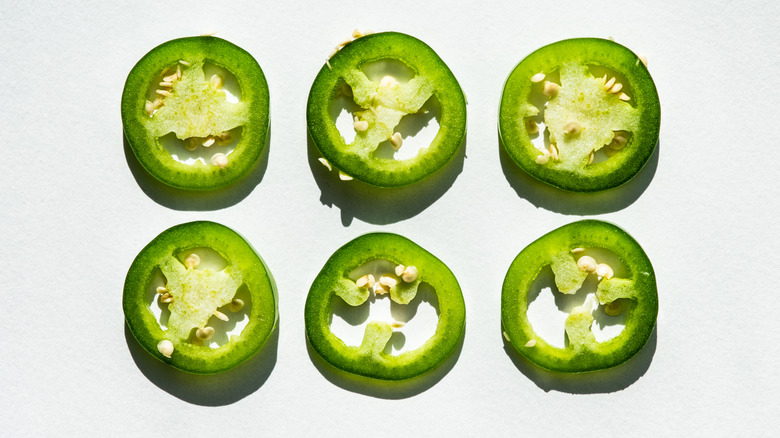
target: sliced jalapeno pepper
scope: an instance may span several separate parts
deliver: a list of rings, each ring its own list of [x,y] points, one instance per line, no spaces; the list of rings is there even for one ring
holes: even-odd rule
[[[660,105],[655,85],[646,67],[637,55],[622,45],[604,39],[584,38],[560,41],[538,49],[519,63],[511,73],[505,85],[500,106],[499,129],[501,140],[509,156],[525,171],[540,181],[568,191],[583,192],[600,191],[619,186],[634,177],[650,158],[657,144],[660,124]]]
[[[375,379],[393,381],[409,379],[432,370],[452,353],[463,335],[465,326],[465,306],[459,283],[447,266],[434,256],[408,239],[395,234],[374,233],[361,236],[343,246],[332,255],[312,284],[305,304],[305,321],[307,337],[314,350],[329,364],[343,371]],[[392,335],[394,329],[389,322],[372,321],[366,326],[361,346],[348,346],[330,331],[333,297],[339,297],[351,306],[358,306],[365,302],[372,293],[381,294],[389,293],[391,300],[399,304],[409,304],[415,297],[422,282],[434,287],[439,307],[439,317],[435,333],[419,348],[394,355],[383,352]],[[397,267],[380,278],[368,275],[352,279],[350,273],[365,264],[376,260],[387,260]]]
[[[399,33],[387,32],[363,36],[350,42],[332,56],[316,77],[310,91],[307,109],[308,130],[314,143],[327,161],[345,175],[375,186],[384,187],[404,186],[423,179],[444,166],[454,156],[464,139],[466,127],[466,103],[462,90],[449,68],[429,46],[414,37]],[[404,141],[400,132],[394,132],[404,116],[418,112],[433,97],[437,98],[441,108],[438,133],[428,147],[421,149],[417,155],[403,160],[382,158],[376,154],[380,143],[389,140],[397,150]],[[355,114],[355,140],[348,145],[331,118],[331,103],[342,91],[350,95],[360,110]],[[377,82],[369,79],[363,69],[369,63],[386,60],[400,61],[414,74],[405,84],[388,75]]]
[[[274,330],[278,319],[276,286],[270,272],[261,258],[243,238],[231,229],[217,223],[202,221],[177,225],[161,233],[140,252],[130,267],[124,286],[123,307],[128,327],[143,348],[158,359],[184,371],[200,374],[218,373],[236,366],[258,352]],[[229,335],[228,329],[236,329],[238,324],[245,324],[240,333]],[[156,301],[159,315],[155,315],[151,309]]]
[[[234,44],[218,38],[205,36],[176,39],[158,46],[144,56],[130,72],[125,85],[122,98],[122,116],[124,131],[129,144],[142,166],[153,176],[164,183],[177,188],[193,190],[208,190],[228,185],[247,175],[259,162],[269,126],[269,93],[265,77],[256,60],[248,53]]]
[[[623,230],[609,223],[593,220],[584,220],[561,227],[543,236],[523,249],[511,264],[503,284],[501,313],[505,337],[521,355],[542,368],[560,372],[573,373],[592,371],[614,367],[628,360],[641,350],[650,337],[655,325],[658,308],[658,299],[654,272],[649,259],[637,242]],[[532,284],[545,266],[550,266],[559,292],[570,295],[576,292],[590,274],[599,282],[594,296],[600,307],[596,307],[589,297],[583,305],[574,308],[565,320],[565,331],[568,344],[563,348],[554,347],[536,333],[528,318],[529,292]],[[591,327],[594,321],[593,312],[599,309],[612,316],[624,313],[626,326],[617,336],[603,342],[597,341]],[[625,266],[626,276],[618,278],[610,266],[597,261],[587,252],[598,249],[612,251]]]

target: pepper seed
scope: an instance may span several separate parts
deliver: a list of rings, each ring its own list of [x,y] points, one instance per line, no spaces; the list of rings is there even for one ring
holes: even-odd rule
[[[174,347],[171,341],[167,340],[162,340],[157,344],[157,348],[160,353],[164,356],[168,358],[171,358],[171,356],[174,350]]]

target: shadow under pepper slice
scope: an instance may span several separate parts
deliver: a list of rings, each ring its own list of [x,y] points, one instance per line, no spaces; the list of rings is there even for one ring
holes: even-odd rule
[[[258,352],[272,333],[278,320],[276,287],[270,272],[261,258],[241,236],[225,226],[211,222],[202,221],[177,225],[161,233],[140,252],[130,267],[124,286],[123,307],[128,327],[143,348],[158,359],[184,371],[200,374],[218,373],[236,366]],[[251,308],[248,314],[248,322],[239,335],[233,334],[224,345],[212,349],[202,341],[214,335],[213,323],[217,318],[227,322],[230,316],[218,310],[224,307],[238,313],[244,305]],[[150,293],[155,277],[159,272],[164,277],[165,285],[157,287],[158,298],[170,313],[164,329],[150,309]],[[224,269],[199,268],[200,258],[192,251],[203,247],[218,254],[225,262]],[[236,299],[238,291],[245,287],[248,292],[249,302]]]
[[[625,47],[612,41],[593,38],[563,40],[541,48],[529,55],[518,64],[507,79],[502,96],[499,118],[499,131],[502,143],[508,154],[521,168],[536,179],[564,190],[578,192],[593,192],[617,187],[634,177],[648,161],[657,144],[660,125],[660,105],[655,85],[646,67],[637,55]],[[531,142],[534,137],[539,144],[544,141],[546,151],[541,151]],[[539,132],[541,122],[545,127],[544,132]]]
[[[446,265],[434,256],[408,239],[398,235],[386,233],[374,233],[361,236],[343,246],[332,255],[314,281],[307,297],[305,308],[305,321],[307,337],[314,350],[327,362],[334,367],[346,372],[381,380],[395,381],[409,379],[423,374],[435,368],[453,352],[463,335],[465,327],[465,305],[460,287],[455,277]],[[338,296],[351,306],[357,306],[365,302],[372,292],[373,280],[368,284],[362,279],[354,280],[349,277],[350,272],[366,263],[375,260],[387,260],[397,265],[417,268],[396,275],[388,274],[393,279],[387,287],[391,299],[398,304],[407,304],[414,299],[421,281],[434,287],[439,305],[439,317],[435,333],[419,348],[396,355],[387,354],[383,351],[392,335],[392,327],[388,322],[371,321],[366,328],[361,346],[350,347],[330,331],[333,298]]]
[[[393,32],[386,32],[362,36],[350,42],[332,56],[316,77],[310,91],[307,107],[308,131],[316,146],[330,164],[349,177],[380,187],[398,187],[416,182],[434,173],[451,160],[464,140],[466,128],[466,103],[462,90],[449,68],[429,46],[412,36]],[[403,116],[416,113],[432,96],[436,97],[441,107],[441,116],[437,135],[428,147],[420,150],[416,156],[403,160],[380,158],[375,153],[380,143],[389,140],[395,142],[402,141],[399,133],[393,133]],[[350,88],[355,104],[364,110],[355,124],[356,134],[354,141],[348,145],[331,118],[331,104],[344,84]],[[415,75],[407,82],[399,83],[393,79],[376,82],[369,79],[361,68],[369,63],[388,59],[399,61],[408,67]]]
[[[177,39],[165,43],[148,52],[134,67],[127,78],[122,97],[122,117],[125,136],[131,148],[141,164],[152,176],[164,183],[177,188],[192,190],[211,190],[228,185],[246,176],[259,162],[269,128],[269,94],[267,82],[257,61],[240,47],[219,38],[202,36]]]
[[[593,220],[583,220],[559,228],[543,236],[523,249],[511,264],[503,284],[501,307],[502,323],[507,339],[519,353],[538,366],[550,370],[569,373],[586,372],[610,368],[623,363],[640,351],[649,339],[655,326],[658,309],[658,299],[654,272],[649,259],[637,242],[623,230],[609,223]],[[577,292],[588,275],[597,275],[600,280],[594,296],[607,314],[623,311],[627,312],[623,331],[615,337],[603,342],[597,342],[591,328],[594,308],[589,308],[588,302],[573,309],[566,320],[565,329],[568,342],[564,349],[550,345],[535,332],[528,318],[528,295],[532,284],[545,266],[551,266],[557,288],[561,293],[570,294]],[[627,268],[627,278],[614,277],[611,269],[603,269],[584,256],[578,256],[584,248],[600,248],[613,252]],[[628,300],[629,305],[620,305],[621,300]]]

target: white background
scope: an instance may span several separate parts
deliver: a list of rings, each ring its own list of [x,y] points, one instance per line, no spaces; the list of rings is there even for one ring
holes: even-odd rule
[[[777,2],[444,2],[192,2],[2,2],[0,114],[3,158],[0,173],[0,310],[0,427],[3,435],[176,435],[466,436],[482,432],[505,435],[635,434],[757,435],[778,425],[779,395],[777,324],[778,183],[774,173],[780,158]],[[426,41],[449,65],[469,98],[466,154],[436,178],[407,191],[377,197],[353,191],[323,174],[307,153],[305,106],[310,84],[332,47],[357,27],[406,32]],[[660,145],[647,167],[624,188],[596,195],[571,195],[543,186],[523,174],[499,152],[496,124],[501,89],[510,71],[528,52],[559,39],[584,36],[609,37],[647,56],[663,107]],[[499,321],[501,284],[510,262],[522,248],[549,230],[586,216],[619,223],[643,245],[656,270],[661,305],[655,337],[637,358],[613,372],[564,378],[541,372],[504,350]],[[331,253],[356,236],[376,229],[407,236],[445,261],[460,280],[467,306],[467,332],[459,355],[426,386],[382,388],[363,386],[335,378],[308,355],[302,311],[310,283]],[[119,103],[126,75],[141,56],[163,41],[212,31],[252,53],[266,73],[271,93],[272,132],[267,162],[239,187],[206,196],[182,196],[149,179],[124,147]],[[256,358],[228,374],[203,378],[182,374],[148,357],[126,331],[121,303],[124,276],[137,252],[163,230],[178,223],[203,219],[218,221],[242,233],[264,257],[278,282],[281,321],[278,334]]]

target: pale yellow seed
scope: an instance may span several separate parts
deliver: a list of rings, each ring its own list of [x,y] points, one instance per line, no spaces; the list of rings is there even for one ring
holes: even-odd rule
[[[529,347],[529,348],[537,346],[536,345],[537,341],[533,339],[530,339],[525,345],[525,347]]]
[[[356,280],[356,286],[359,288],[365,288],[368,284],[368,277],[369,276],[365,275]]]
[[[549,146],[549,150],[550,156],[553,160],[558,161],[559,157],[558,152],[558,150],[555,144],[551,143]]]
[[[621,92],[619,96],[618,96],[620,100],[625,101],[629,101],[630,99],[630,97],[624,93]]]
[[[394,77],[387,75],[383,77],[382,77],[380,81],[380,86],[383,87],[391,87],[398,84],[399,83]]]
[[[627,139],[623,136],[618,134],[617,133],[611,142],[610,142],[608,146],[610,149],[619,150],[623,149],[627,143]]]
[[[224,84],[224,80],[221,75],[215,74],[211,76],[210,80],[210,84],[217,89],[221,89],[222,88]]]
[[[226,154],[222,153],[217,153],[212,156],[210,160],[212,164],[221,168],[224,169],[227,167],[228,162],[228,158]]]
[[[158,89],[157,88],[156,93],[162,96],[169,96],[171,93],[169,91],[160,89]]]
[[[339,171],[339,179],[343,181],[350,181],[354,179],[354,178],[348,175],[341,171]]]
[[[595,271],[598,276],[601,277],[608,279],[612,278],[614,274],[613,270],[609,265],[602,263],[597,266]]]
[[[546,154],[541,154],[536,157],[535,162],[538,164],[543,165],[547,163],[548,163],[549,159],[550,158],[548,154],[544,153]]]
[[[579,254],[585,251],[585,249],[580,247],[576,247],[578,248],[573,248],[571,251],[572,254]]]
[[[181,79],[182,75],[182,71],[181,66],[180,64],[177,64],[176,69],[176,79]]]
[[[409,266],[407,267],[406,267],[401,276],[401,277],[405,283],[411,283],[418,279],[418,271],[416,267],[414,266]]]
[[[392,288],[396,286],[398,281],[394,278],[389,276],[381,276],[379,280],[380,284],[387,287],[388,288]]]
[[[145,105],[145,110],[147,114],[151,116],[154,113],[155,109],[154,103],[148,100],[146,100]]]
[[[397,276],[401,276],[406,268],[404,265],[400,264],[395,267],[395,272]]]
[[[595,160],[595,151],[591,151],[588,158],[588,165],[593,164]]]
[[[390,142],[394,149],[399,150],[403,143],[403,138],[399,132],[395,132],[390,138]]]
[[[622,88],[623,87],[621,83],[616,83],[612,88],[611,86],[610,92],[614,94],[619,92]]]
[[[321,157],[317,159],[320,163],[330,171],[332,170],[332,167],[330,163],[323,157]]]
[[[347,45],[348,44],[354,40],[350,37],[348,38],[346,38],[339,43],[338,46],[338,47],[342,47]]]
[[[214,316],[215,316],[219,319],[226,322],[230,320],[229,319],[228,316],[221,312],[217,310],[214,311]]]
[[[527,119],[526,124],[526,128],[528,133],[531,134],[535,134],[539,132],[539,128],[538,125],[535,120],[531,119]]]
[[[173,83],[168,81],[164,81],[159,83],[159,85],[163,87],[167,87],[169,88],[173,86]]]
[[[196,150],[199,146],[200,144],[200,140],[194,137],[185,140],[184,145],[185,149],[192,151]]]
[[[177,73],[176,75],[174,72],[174,74],[167,76],[163,77],[163,81],[169,83],[174,83],[172,82],[178,79]]]
[[[593,257],[587,256],[583,256],[578,259],[577,264],[578,269],[582,271],[591,273],[596,271],[598,265],[596,261]]]
[[[605,90],[609,90],[614,84],[616,80],[616,78],[614,77],[612,77],[605,83],[604,88]]]
[[[197,267],[200,263],[201,262],[200,258],[197,254],[191,253],[193,254],[189,254],[185,260],[185,264],[188,268],[192,268]]]
[[[355,29],[352,34],[352,37],[355,39],[368,35],[372,34],[373,32],[372,30],[366,29]]]
[[[157,344],[157,348],[160,353],[164,356],[168,358],[171,358],[171,356],[174,351],[174,347],[171,341],[167,340],[162,340]]]
[[[156,109],[160,108],[163,104],[163,100],[164,99],[157,97],[153,103],[155,108]]]
[[[225,131],[220,134],[218,139],[221,144],[224,145],[231,143],[233,139],[232,135],[230,131]]]
[[[622,307],[621,303],[617,301],[614,301],[609,303],[604,307],[604,311],[607,315],[611,316],[615,316],[619,315],[622,311]]]
[[[169,292],[169,290],[164,286],[160,286],[156,288],[156,292],[161,295]]]
[[[342,47],[337,46],[331,51],[327,58],[328,60],[334,56],[340,49]],[[325,62],[328,64],[329,68],[330,66],[330,65],[328,61]]]
[[[160,302],[164,304],[168,304],[172,302],[173,301],[173,297],[168,293],[165,293],[160,296]]]
[[[391,327],[394,328],[401,328],[405,326],[405,322],[399,321],[394,321],[391,323]]]
[[[375,277],[371,274],[368,274],[368,284],[369,288],[373,288],[376,283]]]
[[[210,327],[206,326],[208,327],[198,328],[196,331],[196,337],[201,340],[208,340],[212,338],[215,332],[214,327]]]
[[[505,341],[511,342],[511,341],[508,334],[504,331],[502,333],[503,337],[507,340]]]
[[[207,36],[205,37],[212,36],[213,36],[217,34],[217,30],[211,29],[213,30],[204,31],[206,32],[201,33],[201,36]]]
[[[389,292],[389,287],[385,286],[380,283],[376,283],[376,286],[374,290],[375,294],[379,295],[383,295]]]
[[[642,63],[647,67],[648,65],[648,58],[644,55],[642,54],[638,55],[638,56]]]
[[[216,139],[214,137],[210,136],[202,143],[203,146],[208,148],[209,147],[213,145],[216,141]]]
[[[188,62],[183,60],[179,60],[179,64],[180,64],[187,67],[191,66],[192,65]]]
[[[238,312],[242,310],[244,306],[244,301],[238,298],[234,298],[231,302],[229,306],[230,310],[235,313],[236,312]]]
[[[546,76],[543,72],[539,72],[531,77],[531,82],[534,83],[538,83],[544,80]]]
[[[362,120],[358,120],[353,123],[353,126],[356,131],[360,132],[364,132],[368,130],[369,125],[368,121]]]
[[[581,133],[582,129],[582,125],[575,120],[570,120],[564,124],[563,130],[566,135],[577,135]]]
[[[544,82],[543,93],[549,97],[553,97],[557,95],[559,91],[560,87],[559,85],[553,82],[546,81]]]

